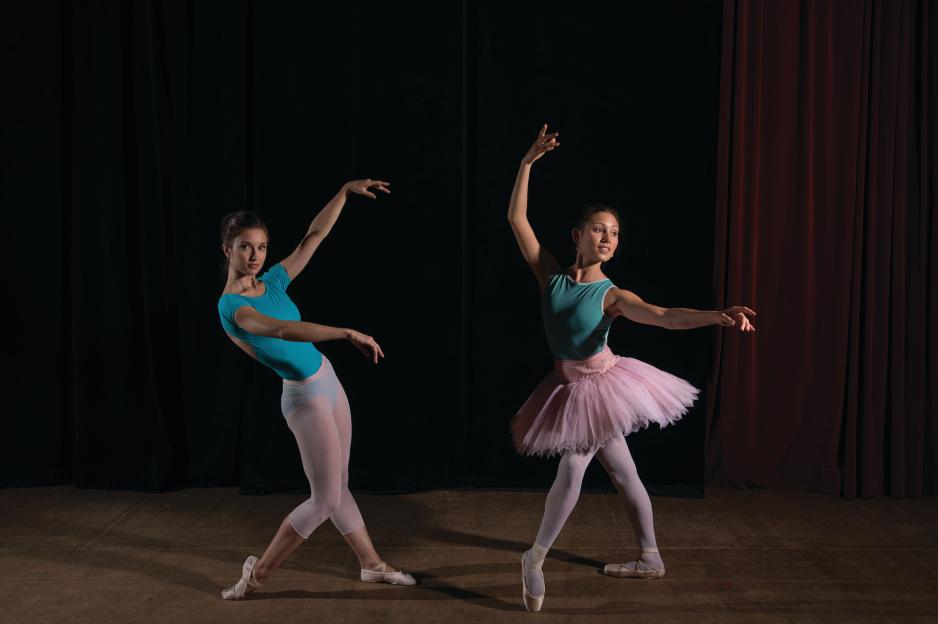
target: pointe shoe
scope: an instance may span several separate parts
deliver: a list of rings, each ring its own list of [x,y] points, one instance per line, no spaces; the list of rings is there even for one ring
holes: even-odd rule
[[[629,562],[622,564],[607,564],[603,571],[606,575],[623,578],[662,578],[665,574],[665,569],[652,567],[647,563],[640,556],[638,560]],[[656,547],[642,548],[641,554],[657,554],[658,550]]]
[[[235,600],[243,598],[263,585],[253,577],[253,569],[257,561],[257,556],[248,556],[244,563],[242,570],[242,576],[240,580],[232,586],[225,589],[221,592],[222,598],[226,600]]]
[[[360,576],[361,581],[371,583],[385,583],[402,586],[412,586],[418,584],[413,576],[407,573],[400,571],[387,571],[387,564],[382,564],[386,571],[378,570],[369,570],[361,567]]]
[[[526,553],[522,555],[522,578],[523,600],[526,610],[530,612],[537,612],[541,610],[545,596],[543,594],[539,596],[535,596],[529,593],[526,582],[526,576],[529,571],[536,571],[541,572],[541,565],[528,564]]]

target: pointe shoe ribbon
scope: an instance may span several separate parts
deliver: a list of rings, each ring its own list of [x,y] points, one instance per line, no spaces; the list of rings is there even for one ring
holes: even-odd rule
[[[384,570],[372,570],[361,568],[360,575],[361,581],[371,583],[385,583],[402,586],[409,586],[416,585],[416,581],[413,576],[402,571],[386,571],[387,566],[383,564]]]
[[[607,564],[603,570],[604,574],[611,576],[623,578],[662,578],[665,574],[665,568],[655,568],[643,561],[640,555],[638,560],[625,563],[615,564]],[[650,547],[642,549],[641,554],[657,554],[659,549]]]
[[[543,562],[534,563],[528,561],[527,553],[524,553],[521,558],[522,566],[522,578],[523,600],[526,610],[530,612],[537,612],[541,610],[544,599],[544,595],[536,596],[532,595],[528,590],[526,580],[527,573],[534,571],[541,572]]]
[[[253,569],[258,559],[256,556],[249,556],[245,561],[242,568],[242,577],[237,583],[223,590],[221,594],[223,599],[228,600],[235,600],[243,598],[248,594],[261,587],[262,583],[253,577]]]

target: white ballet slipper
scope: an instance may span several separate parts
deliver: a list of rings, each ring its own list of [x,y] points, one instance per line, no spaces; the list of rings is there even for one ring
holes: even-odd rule
[[[370,570],[363,568],[360,571],[360,577],[361,581],[371,583],[386,583],[401,586],[412,586],[418,584],[413,576],[402,571],[392,571]],[[387,567],[385,563],[384,567]]]
[[[253,576],[253,569],[258,559],[256,556],[248,556],[244,563],[242,570],[242,576],[240,580],[229,588],[224,589],[221,593],[223,599],[228,600],[235,600],[244,598],[247,594],[252,592],[261,587],[262,583],[256,580]]]
[[[544,600],[545,594],[538,596],[532,595],[528,590],[526,581],[526,577],[529,572],[534,572],[539,574],[543,577],[541,569],[543,562],[535,564],[528,561],[527,553],[524,553],[521,560],[522,564],[522,578],[523,600],[526,610],[530,612],[536,612],[541,610]]]
[[[643,561],[641,557],[638,560],[619,564],[607,564],[603,571],[606,575],[623,578],[649,578],[653,579],[665,576],[665,568],[656,568]],[[642,554],[657,554],[658,550],[656,547],[642,548]]]

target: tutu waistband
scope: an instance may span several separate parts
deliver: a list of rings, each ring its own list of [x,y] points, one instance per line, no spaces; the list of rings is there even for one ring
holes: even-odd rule
[[[607,345],[601,352],[582,360],[555,360],[555,374],[565,383],[575,382],[590,376],[604,373],[615,365],[618,358]]]

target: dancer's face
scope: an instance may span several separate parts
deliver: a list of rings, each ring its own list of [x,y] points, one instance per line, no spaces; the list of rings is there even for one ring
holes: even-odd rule
[[[573,230],[573,237],[577,247],[578,254],[588,262],[607,262],[613,257],[619,242],[619,224],[615,216],[608,212],[596,212],[590,216],[588,221],[582,228]]]
[[[229,264],[238,274],[254,276],[260,271],[266,258],[268,243],[268,236],[264,229],[255,228],[245,230],[233,240],[231,246],[225,248],[225,252],[229,259]]]

